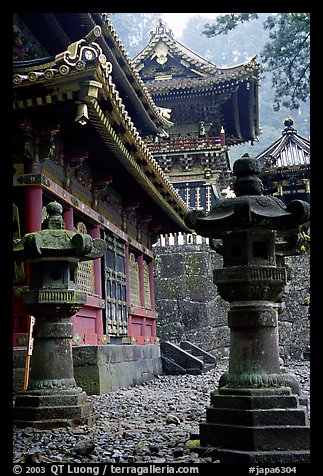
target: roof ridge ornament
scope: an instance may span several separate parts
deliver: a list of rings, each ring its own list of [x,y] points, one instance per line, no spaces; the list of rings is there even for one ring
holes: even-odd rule
[[[80,70],[84,68],[86,63],[90,62],[98,58],[100,63],[106,63],[106,57],[102,52],[102,48],[94,41],[101,36],[102,30],[99,25],[95,25],[87,35],[83,38],[70,44],[65,51],[60,53],[55,56],[55,61],[57,64],[64,63],[71,67],[75,67]]]
[[[285,119],[284,123],[285,127],[283,131],[282,130],[282,135],[284,135],[288,133],[291,134],[297,134],[297,130],[293,127],[294,121],[289,117]]]
[[[164,35],[166,35],[172,39],[174,39],[174,36],[172,30],[168,28],[167,24],[160,18],[159,17],[158,23],[154,30],[151,31],[150,34],[152,38]]]

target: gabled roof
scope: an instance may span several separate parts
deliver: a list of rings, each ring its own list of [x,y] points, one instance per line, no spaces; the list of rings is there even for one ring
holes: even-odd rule
[[[167,28],[166,24],[159,20],[159,23],[156,27],[154,32],[151,32],[151,37],[146,47],[133,59],[133,63],[137,71],[141,71],[149,61],[153,61],[161,65],[165,65],[167,71],[167,61],[177,59],[185,70],[185,79],[189,78],[186,85],[195,87],[195,83],[191,80],[195,78],[202,80],[206,83],[222,82],[250,77],[254,72],[259,70],[260,65],[256,60],[256,56],[237,66],[226,68],[220,68],[199,55],[184,45],[174,38],[172,31]],[[155,83],[153,87],[158,89],[171,84],[168,80],[166,83]],[[149,82],[157,77],[144,77],[148,82],[147,86],[149,87]],[[184,87],[185,82],[181,81]]]
[[[159,20],[159,24],[156,26],[155,31],[151,31],[151,37],[147,45],[133,60],[135,67],[140,70],[140,64],[151,56],[155,55],[157,56],[157,61],[163,61],[163,51],[156,55],[156,49],[158,50],[158,43],[161,42],[165,44],[168,48],[164,49],[168,55],[175,55],[180,57],[184,62],[189,62],[192,67],[198,69],[200,73],[204,73],[208,74],[216,72],[217,68],[216,66],[191,50],[175,39],[171,30],[167,28],[166,24]]]
[[[256,157],[264,168],[271,168],[308,165],[310,164],[310,141],[298,135],[296,130],[293,126],[293,122],[290,118],[284,121],[285,128],[282,132],[282,136],[264,151]]]
[[[162,105],[171,109],[173,113],[172,119],[177,125],[178,119],[175,108],[192,107],[188,105],[192,97],[204,109],[206,114],[211,115],[207,103],[217,104],[221,109],[207,120],[214,124],[220,119],[226,131],[227,144],[231,145],[256,140],[259,133],[258,90],[258,80],[260,65],[255,56],[239,65],[227,68],[221,68],[202,57],[175,39],[172,33],[161,20],[153,31],[147,45],[133,60],[133,64],[140,75],[156,104]],[[204,120],[204,116],[200,118],[195,117],[194,120]],[[222,116],[216,118],[215,114]]]

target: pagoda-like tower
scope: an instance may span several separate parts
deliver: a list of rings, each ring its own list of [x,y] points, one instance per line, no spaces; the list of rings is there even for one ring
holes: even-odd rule
[[[285,127],[280,138],[278,139],[259,155],[256,157],[262,168],[261,175],[261,179],[264,185],[264,194],[274,195],[287,204],[294,199],[301,199],[310,202],[310,141],[307,139],[297,134],[297,130],[293,127],[294,123],[292,119],[288,118],[284,123]]]
[[[258,75],[260,64],[253,58],[240,65],[229,68],[220,68],[198,55],[175,39],[171,30],[160,20],[151,36],[147,46],[134,58],[133,63],[157,106],[161,107],[161,112],[173,122],[173,126],[168,130],[167,136],[151,138],[147,143],[154,157],[188,206],[195,208],[202,208],[207,212],[217,199],[221,198],[221,192],[230,185],[230,164],[228,156],[229,146],[256,140],[259,133],[258,98]]]

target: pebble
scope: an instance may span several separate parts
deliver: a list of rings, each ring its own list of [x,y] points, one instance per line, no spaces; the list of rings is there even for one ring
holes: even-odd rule
[[[152,462],[173,463],[211,463],[210,457],[204,457],[189,449],[186,444],[192,434],[199,433],[199,425],[205,418],[206,408],[210,403],[210,394],[218,385],[219,378],[228,367],[228,360],[217,362],[216,368],[200,375],[182,375],[178,376],[162,375],[141,385],[118,390],[104,395],[93,395],[88,397],[100,417],[94,427],[83,426],[50,430],[42,430],[30,428],[13,428],[13,458],[15,463],[30,460],[36,460],[40,462],[85,463],[148,463]],[[302,395],[310,399],[310,361],[284,361],[285,369],[296,376],[300,384]]]

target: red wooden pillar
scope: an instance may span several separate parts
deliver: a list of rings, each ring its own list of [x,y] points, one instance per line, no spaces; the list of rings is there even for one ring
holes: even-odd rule
[[[25,190],[25,198],[24,221],[24,234],[32,232],[41,230],[42,218],[42,190],[41,186],[34,185],[32,186],[27,186]]]
[[[41,230],[42,218],[42,190],[41,185],[37,184],[38,185],[31,185],[26,187],[25,192],[25,202],[24,219],[25,225],[24,234]],[[37,175],[41,173],[40,161],[39,152],[39,142],[38,138],[34,137],[34,143],[35,147],[34,156],[30,164],[30,171],[29,173]]]
[[[65,224],[67,230],[73,230],[74,226],[73,209],[74,208],[70,207],[68,209],[64,211],[63,216]]]
[[[25,189],[24,224],[24,231],[22,234],[22,236],[29,233],[41,230],[42,220],[42,188],[37,185],[32,186],[27,186]],[[26,282],[29,284],[29,267],[26,262],[25,267]]]
[[[37,184],[35,185],[26,185],[24,193],[24,209],[23,213],[24,217],[23,223],[23,227],[21,231],[21,237],[29,233],[41,230],[42,222],[42,189],[41,185]],[[19,320],[19,328],[16,328],[14,323],[14,347],[16,344],[16,337],[28,331],[28,321],[27,317],[28,315],[21,303],[15,299],[13,313],[15,322],[17,316]],[[33,160],[28,165],[24,173],[30,173],[36,176],[40,174],[39,147],[38,139],[34,140],[35,150]],[[28,263],[24,263],[25,279],[27,286],[30,282],[29,275],[29,267]],[[27,127],[31,125],[26,123]]]
[[[94,272],[95,293],[102,299],[102,275],[101,258],[93,260]],[[102,309],[98,309],[96,315],[95,330],[97,335],[103,335],[103,313]],[[92,230],[92,238],[100,238],[100,225],[96,225]]]
[[[31,186],[26,186],[24,191],[25,197],[23,215],[24,213],[23,226],[21,232],[21,236],[24,236],[25,234],[41,230],[42,220],[42,188],[38,185],[33,185]],[[14,286],[13,317],[14,322],[13,331],[13,346],[22,345],[26,345],[22,343],[19,343],[19,339],[24,336],[28,331],[28,315],[22,304],[20,299],[15,294],[15,289],[21,286]],[[26,285],[29,285],[29,267],[28,263],[24,263],[25,279]]]

